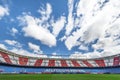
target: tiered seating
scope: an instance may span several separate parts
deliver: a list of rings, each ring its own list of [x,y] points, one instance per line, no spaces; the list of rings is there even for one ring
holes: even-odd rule
[[[44,59],[34,58],[33,56],[33,58],[17,55],[13,55],[12,53],[12,55],[5,52],[0,51],[0,63],[14,64],[15,65],[26,66],[41,67],[103,67],[116,66],[120,66],[120,56],[114,56],[101,59],[98,59],[100,58],[94,60],[94,59],[83,60],[75,59],[58,59],[48,58]]]

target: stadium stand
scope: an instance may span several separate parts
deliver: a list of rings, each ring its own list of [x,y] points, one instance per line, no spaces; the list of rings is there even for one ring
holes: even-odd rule
[[[25,66],[40,67],[74,67],[78,68],[76,67],[80,68],[84,67],[88,68],[95,67],[105,67],[116,66],[120,66],[120,55],[109,56],[100,58],[88,59],[78,59],[62,58],[42,58],[34,57],[19,55],[6,50],[0,48],[0,63],[14,65],[21,66]]]

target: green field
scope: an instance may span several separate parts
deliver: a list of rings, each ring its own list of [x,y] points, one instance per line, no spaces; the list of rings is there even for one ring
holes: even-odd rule
[[[10,75],[6,74],[0,74],[0,80],[120,80],[120,75],[118,74],[8,74]]]

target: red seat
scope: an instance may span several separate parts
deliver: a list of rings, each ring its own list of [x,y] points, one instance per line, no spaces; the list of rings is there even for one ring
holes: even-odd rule
[[[95,60],[95,61],[99,66],[100,67],[105,67],[105,63],[104,60]]]
[[[118,57],[114,57],[113,66],[118,66],[120,62],[120,58]]]
[[[83,63],[89,67],[93,67],[92,64],[90,64],[87,60],[83,60]]]
[[[0,53],[2,57],[3,58],[5,58],[3,59],[7,62],[5,63],[11,64],[12,64],[12,63],[8,55],[9,54],[6,54],[2,52],[0,52]]]
[[[49,60],[48,66],[50,67],[54,67],[55,65],[55,60]]]
[[[71,61],[75,68],[76,67],[80,67],[80,64],[75,60],[71,60]]]
[[[41,65],[43,61],[42,59],[38,59],[38,61],[37,59],[34,65],[35,66],[41,66]]]
[[[19,64],[23,66],[27,65],[28,62],[28,58],[23,57],[19,57]]]
[[[68,64],[67,66],[66,60],[61,60],[61,66],[64,67],[68,67]]]

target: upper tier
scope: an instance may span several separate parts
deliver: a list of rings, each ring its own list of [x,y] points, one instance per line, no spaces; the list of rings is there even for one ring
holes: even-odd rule
[[[74,59],[66,58],[68,59],[64,58],[50,58],[34,57],[19,55],[2,49],[0,49],[0,63],[10,64],[10,65],[25,66],[40,67],[76,67],[80,68],[85,67],[106,67],[115,66],[119,66],[120,64],[120,55],[117,55],[100,58],[88,59]]]

